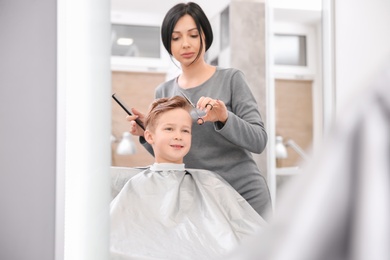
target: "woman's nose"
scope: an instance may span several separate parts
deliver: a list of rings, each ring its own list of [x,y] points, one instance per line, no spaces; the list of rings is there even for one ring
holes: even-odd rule
[[[183,40],[182,47],[185,48],[190,46],[189,41],[188,42],[187,37],[183,37]]]

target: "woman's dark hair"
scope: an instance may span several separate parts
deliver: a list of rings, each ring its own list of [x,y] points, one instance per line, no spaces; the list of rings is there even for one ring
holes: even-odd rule
[[[162,23],[161,32],[161,36],[163,44],[168,53],[172,56],[171,47],[172,34],[175,26],[178,20],[182,17],[187,14],[191,16],[194,20],[200,35],[204,34],[205,38],[205,50],[207,51],[211,45],[213,40],[213,34],[211,26],[209,21],[207,17],[202,9],[198,4],[191,2],[185,3],[180,3],[172,7],[166,14]],[[196,61],[199,57],[204,44],[202,37],[200,37],[200,50],[195,60]]]

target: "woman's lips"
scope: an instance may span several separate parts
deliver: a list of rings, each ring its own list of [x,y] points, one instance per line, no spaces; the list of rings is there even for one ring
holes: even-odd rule
[[[192,52],[190,53],[184,53],[180,55],[184,58],[189,58],[193,57],[194,53]]]

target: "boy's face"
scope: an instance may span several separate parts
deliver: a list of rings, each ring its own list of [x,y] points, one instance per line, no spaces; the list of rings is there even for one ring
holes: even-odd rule
[[[189,151],[191,144],[191,133],[192,119],[190,115],[186,110],[179,108],[162,113],[159,117],[155,125],[155,129],[151,131],[150,130],[146,130],[144,135],[147,142],[151,144],[153,148],[155,156],[155,163],[183,163],[183,158]]]

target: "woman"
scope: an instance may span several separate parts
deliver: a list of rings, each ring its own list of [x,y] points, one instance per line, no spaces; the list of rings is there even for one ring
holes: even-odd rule
[[[267,141],[267,135],[254,97],[242,72],[236,69],[216,67],[206,63],[205,58],[205,53],[211,45],[213,40],[212,29],[208,19],[200,6],[195,3],[189,2],[177,4],[168,11],[163,21],[161,31],[162,40],[167,52],[180,63],[182,73],[176,78],[163,83],[156,88],[155,98],[168,97],[179,95],[184,96],[200,110],[206,114],[202,117],[198,111],[196,116],[201,118],[192,128],[193,139],[191,149],[183,161],[187,167],[213,171],[218,173],[240,193],[263,218],[271,208],[269,191],[265,180],[250,153],[261,153],[265,148]],[[144,131],[135,124],[135,119],[145,120],[143,114],[133,108],[134,115],[127,118],[131,123],[130,132],[134,135],[139,135],[142,143],[152,154],[152,150],[143,137]]]

